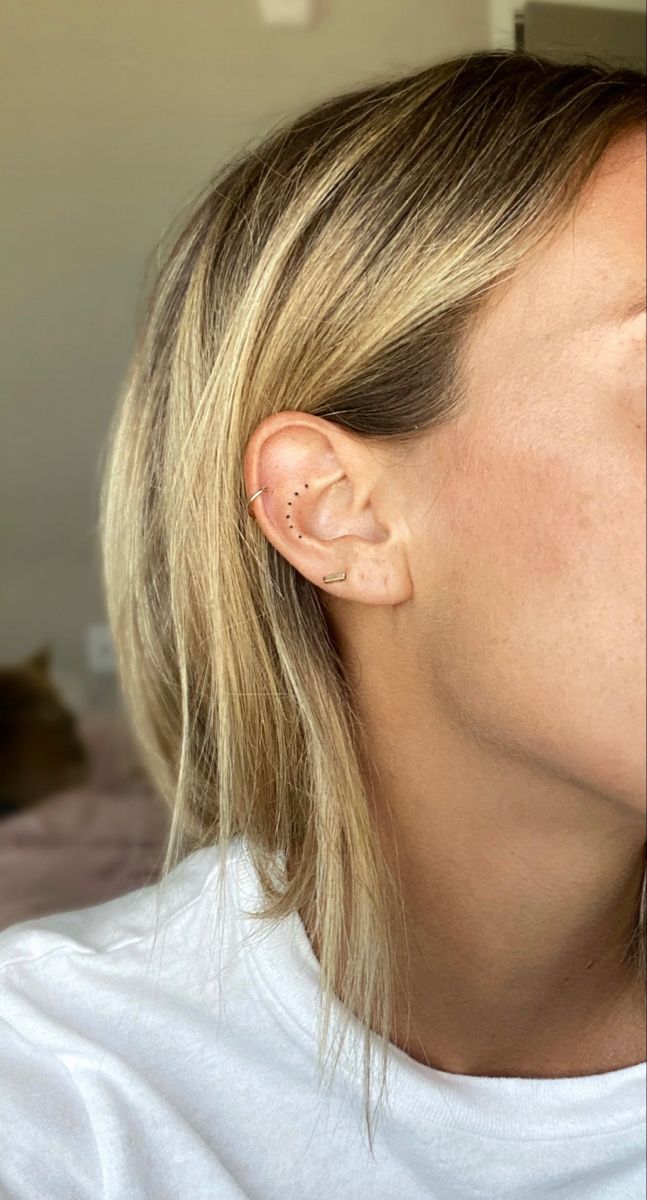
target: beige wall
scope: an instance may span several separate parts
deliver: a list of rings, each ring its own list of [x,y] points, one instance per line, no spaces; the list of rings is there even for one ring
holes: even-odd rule
[[[148,259],[169,220],[228,155],[291,112],[344,87],[471,49],[512,44],[513,2],[499,0],[320,0],[317,22],[304,32],[262,26],[255,0],[125,0],[89,4],[88,0],[4,0],[2,11],[3,216],[2,229],[0,492],[0,663],[17,662],[48,640],[53,648],[55,672],[70,701],[78,707],[110,703],[110,687],[88,674],[85,658],[86,626],[105,620],[96,533],[99,467],[108,425],[132,343],[136,307]]]
[[[81,0],[3,0],[2,77],[4,215],[2,229],[0,503],[0,662],[14,662],[50,639],[57,676],[72,702],[98,704],[105,699],[107,681],[90,677],[85,662],[86,625],[104,620],[96,531],[99,461],[118,387],[132,343],[135,309],[147,262],[165,225],[225,157],[293,110],[356,81],[488,44],[488,10],[480,0],[462,0],[448,5],[421,0],[322,0],[318,22],[305,32],[262,26],[254,0],[127,0],[100,4]]]

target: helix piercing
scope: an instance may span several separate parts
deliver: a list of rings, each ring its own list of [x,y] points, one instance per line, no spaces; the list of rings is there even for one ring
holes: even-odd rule
[[[270,492],[274,490],[265,486],[258,489],[247,499],[247,507],[250,516],[255,517],[251,510],[251,505],[259,496],[265,492]],[[322,577],[324,582],[338,582],[343,581],[347,578],[345,570]],[[285,518],[289,519],[291,514],[287,513]],[[288,501],[288,506],[292,506],[292,501]],[[308,488],[309,485],[305,482],[304,487]],[[298,496],[299,492],[294,492],[293,495]],[[297,536],[302,537],[302,535]]]

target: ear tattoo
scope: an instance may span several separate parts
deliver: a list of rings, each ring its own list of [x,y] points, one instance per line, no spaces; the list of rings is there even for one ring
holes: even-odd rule
[[[250,511],[250,507],[254,500],[263,493],[273,490],[267,487],[261,487],[248,498],[247,503],[248,511],[250,516],[254,517],[254,514]],[[339,582],[346,579],[346,572],[343,571],[323,577],[323,582]],[[292,505],[292,501],[287,501],[288,508]],[[290,519],[291,515],[289,512],[285,518]],[[298,497],[299,493],[294,491],[293,495]],[[309,484],[305,483],[303,487],[308,488]],[[299,539],[303,535],[298,535]],[[288,526],[292,529],[293,525]]]

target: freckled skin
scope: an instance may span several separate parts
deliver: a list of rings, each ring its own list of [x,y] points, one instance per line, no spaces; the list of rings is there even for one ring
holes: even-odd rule
[[[642,132],[615,145],[567,225],[531,256],[482,313],[468,347],[469,406],[458,422],[429,434],[407,463],[387,470],[392,492],[380,507],[380,522],[389,527],[389,503],[402,506],[413,601],[393,607],[334,606],[336,629],[354,670],[360,709],[369,729],[365,774],[372,779],[381,838],[392,863],[394,830],[407,909],[411,964],[404,998],[412,1005],[412,1033],[397,1043],[416,1059],[456,1073],[564,1075],[611,1070],[645,1058],[644,994],[617,969],[617,951],[631,931],[644,868],[645,814],[645,542],[645,316],[618,325],[616,311],[645,281],[645,140]]]
[[[482,318],[469,350],[470,409],[461,422],[435,437],[434,456],[451,465],[434,507],[434,527],[443,538],[444,583],[442,625],[445,636],[437,656],[432,652],[434,686],[440,676],[447,693],[466,698],[480,724],[550,762],[553,768],[641,812],[645,803],[645,542],[645,315],[639,315],[623,326],[603,314],[645,280],[644,138],[642,134],[609,154],[607,168],[577,212],[574,238],[572,223],[532,260]],[[433,597],[438,560],[430,555],[415,582]]]
[[[256,511],[265,535],[308,578],[321,587],[321,576],[344,567],[348,578],[321,591],[364,730],[362,768],[385,856],[402,883],[408,938],[396,934],[398,997],[396,1044],[419,1061],[455,1073],[554,1076],[613,1070],[645,1059],[645,997],[634,970],[621,959],[633,930],[644,871],[646,679],[645,314],[620,324],[617,313],[635,300],[646,279],[645,132],[624,135],[608,149],[573,213],[487,302],[465,350],[469,385],[467,411],[449,425],[426,432],[407,454],[372,445],[321,419],[288,410],[266,419],[250,439],[245,462],[248,494],[268,479],[278,492]],[[294,517],[301,540],[281,526],[281,504],[293,481],[308,480]]]

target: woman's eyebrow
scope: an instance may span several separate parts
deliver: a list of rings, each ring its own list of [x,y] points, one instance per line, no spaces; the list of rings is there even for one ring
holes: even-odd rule
[[[630,300],[625,296],[624,302],[615,304],[604,309],[598,309],[597,313],[587,322],[584,328],[592,332],[598,331],[598,327],[621,326],[633,319],[645,311],[647,307],[647,298],[644,291],[639,295],[634,294]]]
[[[617,320],[621,323],[634,317],[641,314],[647,308],[647,298],[644,291],[641,295],[631,301],[628,306],[624,307],[617,316]]]

